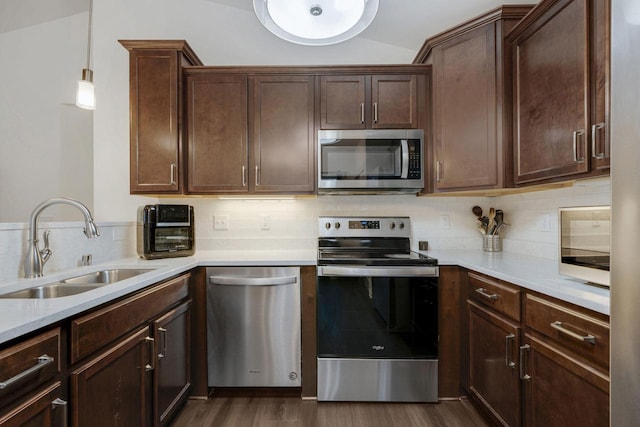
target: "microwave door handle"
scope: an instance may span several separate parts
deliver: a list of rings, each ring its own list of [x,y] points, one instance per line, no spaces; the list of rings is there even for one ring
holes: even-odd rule
[[[401,179],[407,179],[408,175],[409,163],[409,157],[408,142],[406,139],[402,139],[401,142],[402,169],[401,172]]]

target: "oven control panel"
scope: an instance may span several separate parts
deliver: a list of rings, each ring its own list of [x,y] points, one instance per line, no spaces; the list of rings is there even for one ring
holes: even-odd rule
[[[410,237],[410,217],[319,217],[319,237]]]

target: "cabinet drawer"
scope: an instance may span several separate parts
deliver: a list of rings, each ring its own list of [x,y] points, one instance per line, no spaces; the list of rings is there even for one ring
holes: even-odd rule
[[[188,293],[188,285],[190,274],[186,274],[155,286],[138,294],[76,319],[71,322],[71,363],[74,363],[130,331],[137,326],[148,321],[170,306],[187,297]]]
[[[607,367],[609,366],[609,338],[610,334],[609,323],[591,316],[585,312],[579,311],[537,296],[526,294],[525,301],[525,320],[526,326],[556,341],[565,347],[579,354],[590,358]]]
[[[27,392],[55,377],[60,371],[60,329],[56,328],[10,347],[0,352],[0,405],[23,395]]]
[[[469,272],[468,277],[469,298],[492,308],[497,311],[510,317],[515,320],[520,321],[521,317],[520,302],[520,289],[513,285],[494,279],[479,275],[475,273]]]

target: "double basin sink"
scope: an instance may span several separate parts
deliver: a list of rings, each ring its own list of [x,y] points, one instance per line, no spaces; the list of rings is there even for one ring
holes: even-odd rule
[[[42,285],[0,295],[0,298],[36,299],[64,297],[78,294],[95,289],[124,280],[152,271],[154,269],[126,268],[112,269],[102,270]]]

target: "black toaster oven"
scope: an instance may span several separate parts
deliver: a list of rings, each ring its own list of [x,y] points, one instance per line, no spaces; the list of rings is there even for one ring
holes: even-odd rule
[[[158,204],[141,207],[138,211],[137,234],[137,251],[139,256],[145,259],[152,259],[193,255],[195,251],[194,212],[193,207],[188,205]]]

